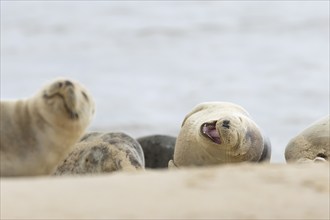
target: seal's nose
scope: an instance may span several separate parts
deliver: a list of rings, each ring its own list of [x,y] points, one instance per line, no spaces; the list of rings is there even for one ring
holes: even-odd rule
[[[73,83],[70,81],[66,80],[65,82],[65,86],[73,86]]]
[[[222,127],[228,128],[229,129],[230,128],[229,123],[230,125],[230,121],[228,120],[224,120],[222,124]]]

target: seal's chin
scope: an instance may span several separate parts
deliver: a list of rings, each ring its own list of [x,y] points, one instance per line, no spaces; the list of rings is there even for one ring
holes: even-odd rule
[[[216,128],[216,125],[217,121],[213,121],[215,122],[211,122],[202,124],[201,129],[201,131],[202,135],[208,138],[213,142],[217,144],[221,144],[221,138],[219,133]]]

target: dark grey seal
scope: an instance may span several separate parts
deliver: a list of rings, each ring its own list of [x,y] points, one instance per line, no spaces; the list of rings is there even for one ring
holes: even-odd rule
[[[145,167],[148,168],[167,168],[170,160],[173,159],[174,148],[176,140],[176,138],[172,136],[164,135],[151,135],[149,136],[141,137],[136,140],[139,142],[143,149],[145,158]]]

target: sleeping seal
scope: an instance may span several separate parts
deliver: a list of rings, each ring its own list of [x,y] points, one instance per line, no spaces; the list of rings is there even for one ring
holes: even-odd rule
[[[329,122],[330,120],[329,115],[317,121],[312,124],[299,133],[296,137],[292,138],[286,147],[285,153],[285,157],[287,162],[322,162],[329,161],[330,153],[330,134],[329,127],[330,127]]]
[[[257,162],[270,161],[271,147],[269,139],[264,136],[257,125],[250,117],[247,111],[240,106],[232,103],[224,102],[206,102],[198,105],[185,117],[175,145],[174,158],[169,163],[169,167],[194,166],[199,166],[243,162]]]
[[[86,134],[74,147],[72,151],[58,167],[54,174],[57,175],[81,175],[86,174],[109,173],[116,171],[144,170],[144,156],[143,151],[139,143],[134,139],[123,133],[110,133],[92,132]]]

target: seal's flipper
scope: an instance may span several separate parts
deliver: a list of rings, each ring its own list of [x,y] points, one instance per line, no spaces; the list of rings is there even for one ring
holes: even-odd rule
[[[168,164],[168,168],[171,169],[177,169],[178,168],[175,164],[173,160],[170,160]]]

